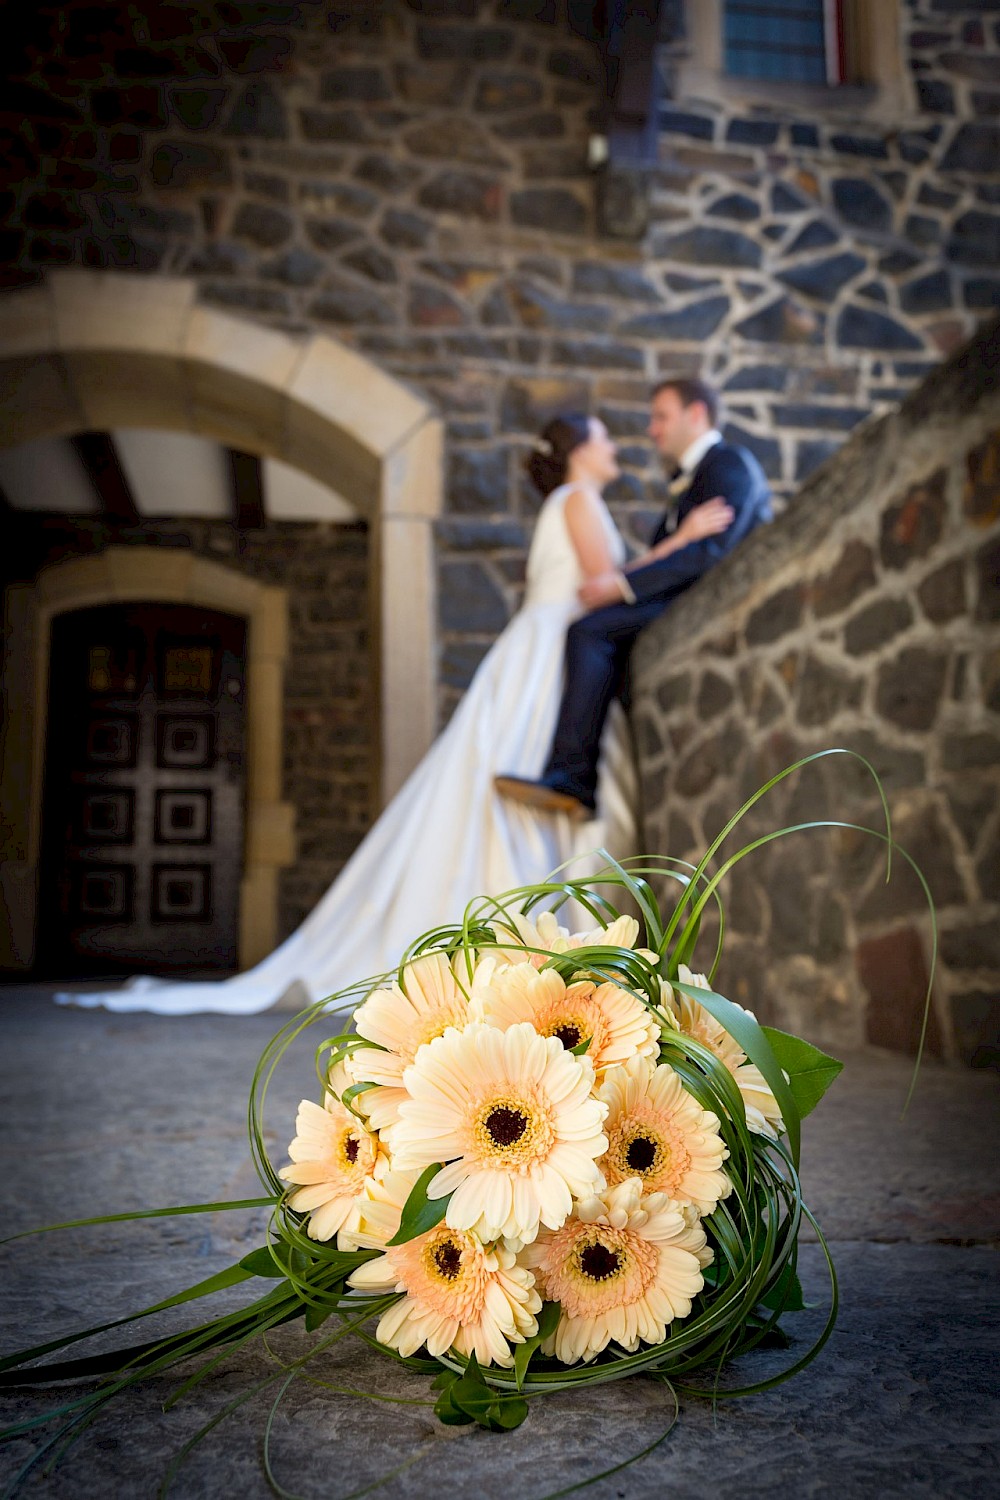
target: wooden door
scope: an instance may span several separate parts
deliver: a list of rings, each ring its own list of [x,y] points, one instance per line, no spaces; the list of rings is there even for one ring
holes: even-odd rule
[[[40,967],[52,975],[134,972],[195,973],[234,969],[237,965],[238,902],[243,853],[245,620],[192,606],[137,603],[85,609],[57,617],[53,624],[43,823]]]

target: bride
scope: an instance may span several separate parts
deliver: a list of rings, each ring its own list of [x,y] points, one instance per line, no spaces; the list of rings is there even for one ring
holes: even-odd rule
[[[384,811],[312,913],[288,939],[253,969],[222,982],[179,982],[140,977],[111,992],[59,994],[62,1003],[174,1014],[199,1012],[256,1013],[277,1004],[296,1010],[360,979],[394,969],[408,945],[426,929],[460,919],[469,900],[538,881],[569,860],[576,860],[571,874],[592,873],[584,857],[603,845],[619,856],[635,852],[635,775],[624,715],[616,704],[603,739],[596,817],[574,824],[567,814],[540,813],[498,796],[492,783],[499,770],[539,776],[548,753],[562,687],[563,646],[567,626],[582,611],[577,592],[586,579],[623,566],[627,550],[603,500],[601,489],[619,473],[614,445],[601,421],[574,413],[549,422],[528,459],[528,473],[544,499],[530,548],[524,604],[483,660],[450,723]],[[676,549],[727,525],[722,501],[712,501],[694,510],[681,527],[641,561]]]

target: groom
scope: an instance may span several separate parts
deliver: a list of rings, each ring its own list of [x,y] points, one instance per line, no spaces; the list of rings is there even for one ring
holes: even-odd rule
[[[568,628],[565,685],[550,758],[541,778],[536,781],[501,774],[495,780],[501,794],[543,810],[567,812],[576,821],[593,816],[601,735],[612,699],[623,690],[630,648],[641,630],[665,611],[672,601],[741,542],[758,523],[771,519],[769,490],[761,466],[747,449],[725,443],[717,429],[718,399],[713,389],[701,379],[678,377],[663,381],[653,393],[648,433],[666,462],[679,470],[668,491],[679,505],[673,528],[667,510],[653,538],[653,545],[667,537],[694,507],[721,496],[734,514],[725,530],[642,566],[589,579],[579,592],[590,611]]]

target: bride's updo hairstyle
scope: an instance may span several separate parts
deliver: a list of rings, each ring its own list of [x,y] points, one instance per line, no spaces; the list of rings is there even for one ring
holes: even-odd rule
[[[566,481],[570,454],[590,439],[590,420],[586,414],[572,413],[556,417],[549,421],[535,441],[526,462],[526,468],[530,479],[543,497]]]

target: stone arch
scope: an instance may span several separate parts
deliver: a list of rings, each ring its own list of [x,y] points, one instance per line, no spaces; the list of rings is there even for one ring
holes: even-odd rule
[[[295,337],[199,304],[194,280],[109,271],[54,271],[44,283],[0,298],[0,449],[42,437],[126,426],[188,431],[264,457],[275,457],[334,487],[370,526],[374,617],[371,622],[381,710],[381,797],[387,801],[426,750],[435,730],[436,652],[433,523],[442,506],[442,424],[427,404],[360,354],[322,335]],[[34,879],[32,828],[40,827],[40,766],[33,758],[44,739],[44,696],[24,701],[36,778],[23,785],[24,759],[11,766],[11,714],[4,744],[2,800],[5,813],[29,797],[28,820],[5,858],[5,868],[25,897]],[[59,565],[58,576],[70,583],[69,567],[98,569],[100,558]],[[128,569],[118,556],[100,587]],[[222,597],[232,597],[234,575],[225,569]],[[72,587],[86,591],[85,573],[74,573]],[[39,593],[35,607],[41,622],[49,619]],[[197,581],[202,561],[188,558]],[[7,669],[19,671],[10,648]]]

